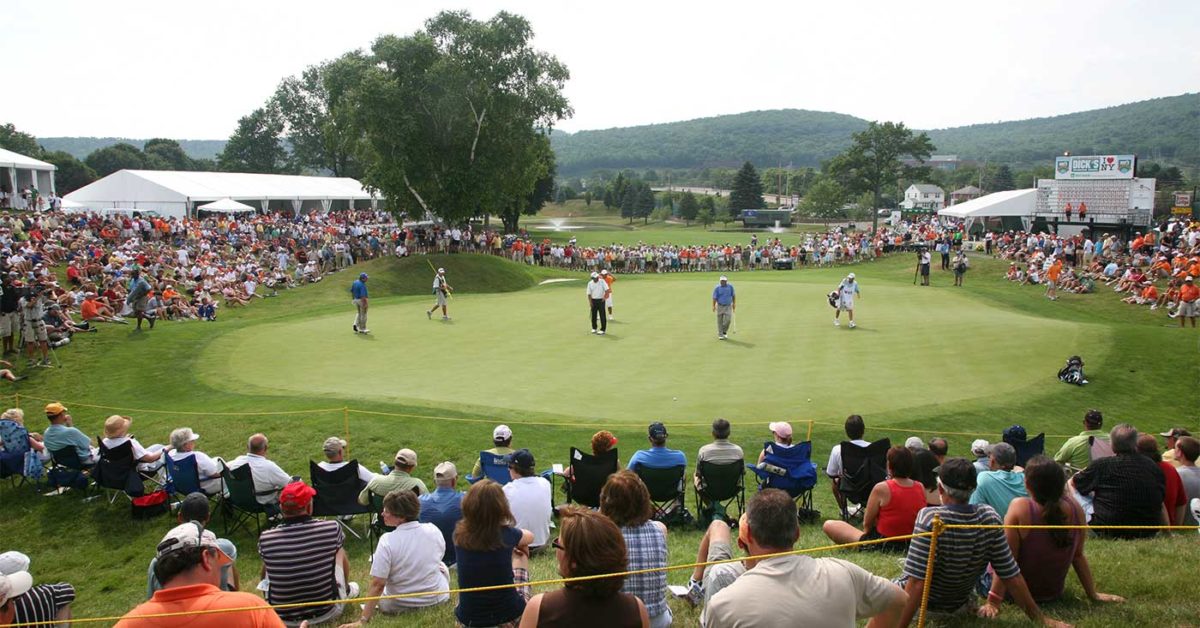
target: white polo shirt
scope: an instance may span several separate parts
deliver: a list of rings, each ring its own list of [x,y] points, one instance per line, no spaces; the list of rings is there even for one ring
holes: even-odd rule
[[[594,299],[604,299],[608,288],[607,283],[600,279],[590,280],[587,285],[586,292],[589,298]]]
[[[552,512],[550,483],[540,476],[517,478],[503,487],[515,520],[515,528],[531,531],[535,535],[530,547],[540,547],[549,542],[551,516]]]
[[[392,595],[431,591],[445,591],[449,589],[448,575],[442,560],[445,550],[445,539],[435,524],[414,522],[403,523],[381,537],[373,555],[370,572],[371,576],[386,580],[383,595]],[[387,601],[389,605],[408,607],[422,607],[445,602],[450,598],[446,592],[439,595],[433,595],[392,599]]]

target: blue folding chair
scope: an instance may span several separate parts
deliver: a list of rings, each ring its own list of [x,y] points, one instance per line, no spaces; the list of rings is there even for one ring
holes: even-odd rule
[[[3,441],[3,447],[0,451],[0,479],[8,478],[14,487],[25,483],[26,479],[34,479],[35,486],[39,485],[43,475],[44,467],[37,453],[33,451],[29,443],[29,433],[25,426],[14,421],[5,419],[0,421],[0,437]]]
[[[765,455],[761,469],[758,465],[750,464],[745,466],[758,476],[758,490],[770,488],[786,491],[797,503],[798,515],[802,521],[809,522],[818,520],[820,513],[813,508],[813,492],[817,479],[817,465],[811,461],[812,442],[805,441],[789,447],[781,447],[773,442],[765,442],[763,448]]]
[[[167,459],[166,468],[168,484],[177,500],[181,502],[187,495],[197,492],[204,494],[211,500],[220,496],[225,491],[219,490],[214,493],[209,493],[203,489],[195,457],[188,456],[179,460],[173,459],[170,454],[164,453]]]
[[[509,483],[512,479],[509,470],[506,456],[485,451],[480,451],[479,458],[483,474],[477,477],[467,476],[469,483],[473,484],[485,478],[492,480],[502,485]]]

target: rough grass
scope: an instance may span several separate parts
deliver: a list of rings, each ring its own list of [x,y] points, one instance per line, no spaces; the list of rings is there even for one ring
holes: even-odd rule
[[[218,323],[166,323],[141,334],[113,325],[58,352],[67,368],[37,371],[18,388],[32,428],[41,429],[40,408],[46,398],[64,399],[82,430],[98,434],[109,407],[133,408],[134,430],[144,443],[164,441],[169,430],[186,424],[202,434],[201,449],[230,459],[242,451],[248,434],[260,430],[271,436],[271,455],[288,471],[304,476],[308,460],[319,458],[322,439],[349,429],[352,455],[372,467],[404,445],[420,452],[419,474],[428,478],[436,461],[453,460],[463,469],[486,443],[495,422],[512,424],[518,445],[531,447],[542,467],[564,459],[570,445],[581,446],[599,426],[618,425],[623,460],[643,444],[641,429],[654,415],[599,422],[590,410],[547,412],[545,408],[429,400],[418,395],[303,390],[241,391],[232,383],[241,374],[222,371],[221,354],[251,353],[261,368],[290,369],[295,353],[221,344],[231,336],[262,333],[330,315],[351,317],[347,289],[357,269],[239,311],[223,311]],[[1013,286],[997,278],[1001,265],[979,259],[962,289],[951,288],[948,273],[935,273],[933,288],[911,288],[912,260],[898,258],[854,268],[864,280],[863,321],[883,316],[890,304],[870,297],[876,287],[901,291],[894,299],[932,299],[925,309],[989,308],[1084,330],[1077,352],[1089,360],[1091,387],[1060,386],[1040,363],[1066,358],[1051,341],[986,330],[939,339],[936,333],[906,347],[909,359],[884,370],[865,360],[858,368],[873,373],[873,388],[896,391],[897,369],[921,370],[930,381],[945,378],[974,361],[1000,360],[1023,382],[1032,368],[1036,376],[1011,391],[957,395],[951,402],[933,395],[917,406],[888,408],[867,414],[869,437],[901,438],[920,429],[949,435],[952,454],[962,454],[974,431],[994,435],[1013,421],[1054,435],[1074,433],[1086,408],[1101,407],[1110,421],[1127,420],[1147,430],[1200,425],[1196,332],[1164,326],[1165,318],[1118,303],[1111,292],[1045,301],[1036,289]],[[81,503],[76,495],[49,497],[0,483],[2,549],[20,549],[31,556],[37,582],[72,581],[78,589],[77,617],[120,615],[143,598],[145,567],[169,520],[131,521],[126,504]],[[1089,541],[1088,550],[1100,589],[1130,597],[1129,605],[1096,607],[1085,602],[1072,576],[1065,601],[1047,607],[1058,618],[1088,626],[1191,625],[1200,612],[1188,558],[1195,554],[1197,537],[1190,534],[1150,542]],[[423,318],[402,323],[421,330],[408,344],[438,344],[451,359],[425,365],[439,376],[433,388],[455,391],[515,382],[506,364],[533,363],[545,373],[581,365],[579,388],[601,387],[619,399],[622,380],[652,376],[667,384],[686,381],[690,375],[666,369],[646,373],[619,359],[596,363],[591,352],[548,351],[546,337],[528,337],[488,374],[465,376],[455,364],[471,364],[492,350],[487,336],[454,340]],[[515,297],[472,296],[486,290],[519,289],[560,273],[524,268],[498,260],[456,256],[431,261],[447,268],[460,295],[453,306],[492,299],[510,306],[488,314],[501,322],[525,315]],[[403,309],[428,304],[432,275],[422,258],[368,262],[374,307]],[[831,445],[841,439],[840,420],[855,409],[860,391],[845,387],[828,393],[845,403],[809,414],[794,389],[761,388],[761,396],[797,400],[794,417],[818,419],[813,435],[816,461],[823,462]],[[725,389],[757,385],[754,372],[734,372],[706,392],[711,407],[682,423],[705,423],[718,414],[739,414],[723,402]],[[844,270],[754,273],[755,283],[833,285]],[[307,357],[306,368],[344,381],[356,371],[391,368],[388,363],[337,366],[320,353]],[[734,437],[752,455],[774,416],[749,417],[735,426]],[[260,565],[251,536],[237,533],[244,590],[252,590]],[[699,532],[672,531],[670,563],[693,562]],[[841,553],[878,574],[890,577],[899,573],[897,558],[873,554]],[[709,277],[620,279],[627,286],[694,282],[703,293],[694,307],[705,313]],[[707,440],[703,426],[672,429],[672,445],[693,455]],[[450,608],[444,607],[380,625],[451,626]],[[584,322],[583,301],[573,283],[535,289],[564,292],[563,316]],[[366,582],[368,550],[364,541],[347,542],[356,580]],[[395,382],[377,385],[404,392],[407,349],[394,348]],[[816,488],[817,507],[828,517],[836,512],[824,480]],[[555,577],[553,559],[546,555],[533,561],[534,579]],[[818,526],[804,527],[799,547],[826,545]],[[695,625],[699,614],[673,601],[679,625]],[[282,412],[327,407],[311,414],[231,416],[227,412]],[[1019,611],[1007,607],[997,625],[1025,624]],[[287,337],[297,345],[319,340],[299,330]],[[346,331],[344,352],[353,352],[360,339]],[[685,583],[687,571],[671,573],[671,583]],[[514,332],[501,326],[489,332],[497,339]],[[388,414],[343,413],[342,406]],[[788,368],[784,363],[764,362],[761,369]],[[938,323],[914,317],[912,328]],[[567,389],[557,394],[568,402],[577,393]],[[626,318],[622,327],[651,326]],[[801,349],[791,359],[812,358]],[[936,625],[975,625],[971,620]],[[750,350],[767,355],[765,343]]]

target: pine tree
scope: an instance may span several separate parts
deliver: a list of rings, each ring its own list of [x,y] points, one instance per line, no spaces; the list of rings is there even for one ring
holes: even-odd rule
[[[735,176],[729,199],[729,213],[736,220],[738,211],[746,209],[760,209],[765,207],[765,202],[763,196],[763,186],[755,167],[747,160]]]
[[[684,193],[680,202],[680,213],[686,223],[690,225],[690,222],[697,219],[700,211],[700,206],[696,199],[695,195],[690,191]]]

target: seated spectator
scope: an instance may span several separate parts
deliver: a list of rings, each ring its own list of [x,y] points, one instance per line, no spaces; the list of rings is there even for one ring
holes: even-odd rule
[[[873,575],[850,562],[833,558],[815,558],[805,555],[790,555],[761,559],[755,556],[791,551],[799,535],[796,503],[785,492],[768,488],[758,493],[749,501],[738,532],[738,543],[749,555],[746,572],[714,596],[705,610],[704,626],[734,628],[785,624],[792,625],[854,625],[860,617],[877,617],[881,625],[894,625],[905,604],[905,595],[898,587],[884,579]]]
[[[1186,436],[1191,436],[1190,432],[1184,428],[1179,427],[1175,427],[1159,434],[1166,439],[1166,444],[1162,456],[1162,460],[1168,462],[1176,466],[1179,466],[1174,456],[1174,452],[1179,437]]]
[[[454,529],[462,517],[461,502],[465,493],[456,490],[457,470],[453,462],[445,461],[435,466],[435,491],[420,496],[420,509],[419,522],[424,523],[432,523],[441,531],[444,541],[444,554],[442,560],[448,566],[455,564],[455,554],[453,540]]]
[[[514,451],[511,446],[513,434],[510,428],[506,425],[501,424],[494,428],[492,437],[493,447],[484,451],[500,456],[510,455]],[[482,477],[483,471],[481,461],[477,459],[472,470],[470,477],[475,478]]]
[[[80,305],[80,313],[83,320],[88,323],[97,322],[106,322],[128,324],[122,317],[118,316],[113,309],[98,299],[95,292],[87,292],[84,301]]]
[[[410,491],[393,491],[384,497],[382,512],[385,524],[395,529],[381,536],[371,559],[371,580],[366,596],[370,598],[427,592],[444,592],[420,596],[367,600],[358,621],[342,625],[341,628],[356,628],[369,622],[374,617],[376,610],[385,614],[399,614],[444,603],[449,600],[449,582],[447,566],[442,562],[444,550],[444,538],[435,525],[418,521],[421,508],[417,495]]]
[[[1177,441],[1174,453],[1176,461],[1180,463],[1177,468],[1188,502],[1200,497],[1200,467],[1196,466],[1197,459],[1200,455],[1200,441],[1190,436],[1181,436]],[[1199,525],[1192,509],[1186,509],[1182,524],[1192,526]]]
[[[919,436],[911,436],[905,442],[905,447],[914,454],[914,471],[913,478],[921,483],[924,488],[928,505],[940,505],[940,499],[937,487],[937,468],[940,464],[935,456],[925,445]]]
[[[517,584],[516,588],[460,593],[454,615],[462,626],[486,626],[500,628],[516,628],[531,593],[528,584],[529,545],[533,540],[533,533],[513,527],[514,519],[500,484],[484,478],[470,487],[462,501],[463,517],[456,528],[454,536],[459,588],[464,589]]]
[[[977,473],[982,473],[990,470],[988,447],[990,445],[988,441],[984,439],[977,439],[971,443],[971,454],[977,457],[974,463]]]
[[[647,487],[634,472],[623,470],[609,477],[601,492],[600,511],[619,527],[628,556],[628,570],[633,571],[666,567],[668,558],[667,529],[663,523],[652,520],[654,510]],[[651,627],[655,628],[672,625],[672,615],[666,601],[667,571],[655,571],[627,576],[621,591],[634,595],[644,603]]]
[[[1091,438],[1108,439],[1110,434],[1102,430],[1103,424],[1103,417],[1101,412],[1097,410],[1090,410],[1085,414],[1084,423],[1085,430],[1079,434],[1068,439],[1054,456],[1054,460],[1059,463],[1068,465],[1075,470],[1085,469],[1091,461]]]
[[[649,425],[648,432],[648,438],[651,448],[636,451],[627,465],[628,469],[636,472],[638,466],[642,465],[652,469],[659,469],[686,466],[687,462],[685,454],[678,450],[671,449],[666,447],[668,433],[664,424],[660,422],[654,422]]]
[[[273,461],[267,458],[269,443],[265,435],[259,433],[251,436],[248,440],[248,453],[233,459],[228,466],[232,470],[244,465],[249,465],[252,474],[257,500],[260,504],[264,505],[270,513],[275,514],[279,513],[279,492],[292,481],[292,476],[285,472]]]
[[[839,520],[826,520],[823,525],[824,533],[836,543],[843,544],[911,534],[917,515],[926,505],[924,487],[912,479],[915,462],[912,452],[905,447],[889,448],[887,455],[888,479],[875,485],[868,498],[861,531],[845,521]],[[902,552],[907,549],[908,541],[890,541],[883,543],[861,546],[861,548]]]
[[[38,453],[41,460],[48,460],[50,456],[43,442],[43,437],[40,433],[24,430],[25,439],[23,443],[18,441],[24,427],[24,411],[19,408],[10,408],[0,415],[0,450],[11,451],[21,451],[32,450]]]
[[[942,531],[934,561],[932,582],[926,581],[926,568],[929,561],[930,537],[912,538],[899,582],[908,594],[908,601],[898,626],[908,626],[916,614],[926,586],[930,587],[927,610],[937,615],[976,612],[975,586],[989,564],[1019,606],[1035,622],[1055,626],[1067,626],[1044,616],[1032,598],[1001,528],[953,528]],[[976,485],[975,471],[972,462],[962,458],[950,458],[942,464],[937,483],[942,505],[924,508],[918,516],[913,534],[931,532],[935,515],[946,524],[979,525],[1000,525],[1001,520],[989,505],[969,505],[970,496]]]
[[[706,462],[716,464],[742,463],[744,459],[744,454],[741,447],[729,441],[731,426],[729,422],[721,417],[713,421],[711,433],[714,441],[703,446],[698,450],[697,463]],[[701,516],[705,519],[711,519],[711,514],[704,516],[712,512],[712,508],[707,499],[705,488],[698,471],[694,475],[694,485],[703,502],[701,509]]]
[[[1163,460],[1158,450],[1156,438],[1150,434],[1142,434],[1138,436],[1136,448],[1138,452],[1156,463],[1163,472],[1164,476],[1164,504],[1170,525],[1180,525],[1186,516],[1186,509],[1187,499],[1180,475],[1175,466]]]
[[[840,491],[840,484],[843,471],[840,442],[831,449],[826,469],[826,475],[831,479],[831,489],[841,512],[847,515],[847,506],[846,499]],[[869,442],[863,439],[865,432],[865,424],[861,416],[855,414],[848,417],[845,422],[844,428],[847,440],[856,445],[864,447],[869,446]],[[759,464],[765,456],[765,451],[760,453]],[[788,441],[790,444],[790,425],[788,425]]]
[[[1074,476],[1069,483],[1084,497],[1091,497],[1094,511],[1089,523],[1094,526],[1114,525],[1131,526],[1145,526],[1166,525],[1169,521],[1164,504],[1165,490],[1165,476],[1157,464],[1136,451],[1137,430],[1128,424],[1119,424],[1109,433],[1114,454],[1091,462],[1088,467]],[[1095,534],[1103,537],[1126,538],[1143,538],[1156,535],[1157,530],[1116,530],[1094,529]]]
[[[180,504],[177,515],[177,524],[184,524],[191,522],[196,522],[207,528],[210,520],[210,505],[208,497],[201,493],[190,493]],[[230,591],[237,591],[240,587],[240,576],[236,569],[237,550],[235,545],[230,540],[223,538],[215,538],[216,545],[229,561],[223,563],[220,569],[220,579],[219,586],[221,590]],[[151,560],[148,570],[147,583],[147,598],[152,598],[155,592],[163,588],[156,575],[157,556]]]
[[[734,556],[732,547],[730,526],[724,521],[712,521],[700,542],[695,567],[689,581],[687,590],[683,597],[693,608],[700,604],[706,608],[712,597],[732,583],[747,570],[743,562],[720,562],[720,564],[704,564],[730,560]],[[700,623],[705,625],[705,616],[703,608],[700,617]],[[745,513],[740,520],[740,526],[745,524]]]
[[[120,446],[127,442],[131,444],[134,459],[138,464],[139,471],[151,471],[163,466],[162,456],[165,448],[159,444],[143,447],[137,439],[127,435],[131,424],[131,418],[127,416],[113,415],[105,420],[103,444],[105,448],[112,449]]]
[[[58,451],[67,447],[74,447],[81,462],[87,466],[96,463],[99,449],[91,446],[91,440],[82,432],[73,426],[73,420],[66,407],[58,402],[52,402],[45,407],[46,416],[50,424],[43,436],[43,442],[47,451],[52,452]]]
[[[532,552],[537,552],[543,549],[549,541],[550,528],[552,513],[552,488],[546,479],[536,473],[534,456],[529,450],[522,448],[507,456],[508,466],[512,481],[502,487],[517,528],[532,531],[534,538],[529,545]]]
[[[7,622],[0,611],[0,624],[46,622],[68,622],[72,616],[70,604],[76,599],[76,591],[72,585],[64,583],[32,585],[32,579],[29,573],[30,561],[26,555],[15,551],[8,551],[0,555],[0,577],[13,579],[19,584],[23,578],[29,578],[29,586],[22,592],[12,591],[5,603],[13,608],[13,615]],[[4,597],[2,590],[0,590],[0,597]]]
[[[793,446],[793,433],[792,426],[787,422],[771,422],[769,425],[769,431],[771,432],[774,446],[780,448],[789,448]],[[760,464],[765,460],[765,449],[760,452],[758,463]]]
[[[639,598],[621,589],[624,578],[617,576],[568,583],[562,589],[534,596],[525,607],[520,624],[521,628],[534,628],[539,626],[567,628],[583,625],[600,625],[618,628],[648,627],[653,625],[647,614],[647,608]],[[562,511],[562,530],[554,543],[557,556],[558,573],[565,578],[599,575],[623,571],[626,564],[626,544],[616,525],[606,517],[594,511],[572,506]]]
[[[617,437],[607,430],[602,430],[595,433],[592,438],[590,443],[593,456],[598,456],[610,450],[617,445],[618,441]],[[570,481],[574,482],[573,465],[567,467],[562,475]],[[562,489],[566,491],[566,484]],[[619,469],[619,459],[617,465]]]
[[[1014,471],[1016,456],[1015,449],[1008,443],[1000,442],[988,447],[990,470],[977,474],[977,486],[970,499],[969,503],[973,505],[985,504],[991,506],[1000,517],[1004,518],[1013,499],[1027,496],[1023,471]]]
[[[1097,592],[1084,550],[1086,531],[1082,529],[1010,529],[1004,531],[1008,544],[1033,599],[1039,604],[1054,601],[1062,596],[1068,569],[1073,566],[1086,595],[1090,600],[1102,602],[1124,602],[1122,597]],[[1004,524],[1013,526],[1068,525],[1084,525],[1085,516],[1081,506],[1074,500],[1064,495],[1066,477],[1062,467],[1046,456],[1038,455],[1029,461],[1024,474],[1029,496],[1015,499],[1008,509]],[[979,611],[979,617],[991,618],[998,614],[1000,603],[1006,599],[1004,583],[989,571],[981,580],[981,592],[986,590],[987,602]]]
[[[223,490],[223,484],[221,476],[220,458],[213,458],[196,449],[196,441],[201,437],[186,426],[172,431],[170,438],[171,447],[167,454],[172,461],[182,461],[189,457],[194,457],[201,488],[207,495],[215,495]]]
[[[266,599],[273,605],[324,601],[358,597],[358,584],[348,580],[350,569],[347,556],[343,548],[344,536],[343,528],[337,521],[312,518],[312,498],[317,492],[301,480],[287,484],[278,497],[283,520],[281,525],[262,532],[258,542],[259,553],[263,562],[264,584],[259,587],[265,591]],[[278,614],[289,625],[308,620],[315,624],[332,620],[342,615],[344,604],[280,608]]]
[[[143,617],[149,615],[178,613],[201,610],[244,609],[194,618],[189,624],[198,628],[204,626],[237,626],[241,628],[282,628],[284,624],[264,600],[250,593],[221,591],[218,587],[223,565],[230,560],[218,547],[215,535],[197,522],[191,521],[177,526],[167,533],[157,547],[155,576],[164,585],[150,600],[137,606],[116,624],[116,628],[174,628],[180,625],[179,617]]]
[[[417,454],[413,450],[405,448],[399,450],[396,454],[391,472],[386,475],[375,476],[360,493],[357,501],[362,505],[370,505],[371,494],[382,497],[395,490],[414,491],[418,496],[429,493],[423,481],[410,475],[417,465]]]
[[[326,471],[334,471],[348,464],[344,459],[344,453],[346,445],[346,441],[332,435],[323,442],[323,450],[326,460],[317,463],[320,468]],[[358,466],[358,477],[361,482],[368,483],[376,477],[377,475],[366,469],[361,463]]]

